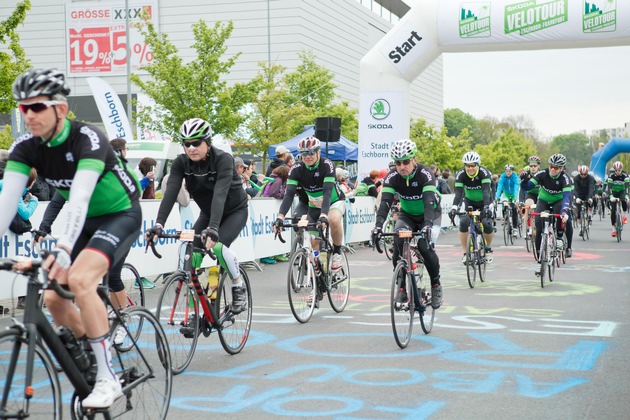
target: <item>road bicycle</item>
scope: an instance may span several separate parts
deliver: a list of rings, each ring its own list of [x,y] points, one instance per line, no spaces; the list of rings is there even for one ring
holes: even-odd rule
[[[603,195],[600,195],[596,198],[597,202],[597,211],[599,218],[600,221],[604,219],[606,215],[606,201],[605,194],[601,194]]]
[[[534,257],[537,262],[538,260],[538,251],[535,245],[536,231],[536,227],[533,218],[531,207],[526,205],[522,207],[525,210],[529,210],[525,225],[525,236],[526,248],[527,252],[532,252]]]
[[[468,215],[470,218],[469,229],[467,239],[465,266],[466,266],[468,283],[470,288],[474,288],[476,283],[477,274],[481,282],[484,282],[486,278],[486,268],[487,264],[486,253],[486,243],[483,234],[483,226],[481,222],[481,212],[478,210],[473,210],[470,206],[467,212],[459,212],[458,215]]]
[[[622,238],[623,224],[623,218],[621,202],[618,197],[610,196],[610,202],[614,205],[616,209],[615,220],[615,224],[614,224],[616,235],[617,242],[621,242]]]
[[[106,418],[128,418],[165,419],[169,409],[172,386],[171,357],[166,337],[155,316],[145,308],[138,306],[129,307],[121,311],[114,307],[115,317],[110,320],[110,336],[119,328],[123,328],[128,332],[123,343],[111,346],[113,369],[122,386],[122,395],[108,409],[92,409],[82,406],[81,401],[90,394],[95,381],[96,362],[90,348],[85,341],[75,344],[74,351],[80,346],[87,355],[87,367],[85,356],[81,365],[77,362],[53,327],[41,308],[39,294],[44,290],[53,290],[63,298],[73,299],[75,295],[58,284],[56,280],[48,281],[46,273],[41,267],[47,255],[47,251],[41,251],[42,260],[21,257],[0,259],[0,270],[13,272],[19,275],[16,279],[26,277],[27,289],[23,321],[12,318],[13,325],[0,333],[0,377],[4,378],[2,384],[0,407],[0,418],[60,419],[62,415],[62,393],[59,376],[53,361],[54,359],[74,390],[70,402],[71,418],[76,419],[91,418],[100,413]],[[99,286],[98,294],[108,305],[112,306],[106,286]]]
[[[579,236],[585,241],[589,239],[590,233],[591,216],[588,212],[585,200],[577,199],[580,201],[576,203],[580,206],[579,207],[580,220],[578,221],[579,227]]]
[[[503,232],[504,242],[506,246],[514,244],[514,239],[513,230],[516,228],[513,226],[512,219],[513,211],[512,207],[509,202],[505,201],[503,204]]]
[[[381,232],[380,236],[397,236],[403,240],[401,256],[394,270],[390,295],[390,311],[393,334],[397,345],[401,348],[406,348],[409,343],[412,334],[414,317],[417,311],[422,329],[425,334],[430,334],[434,324],[435,310],[431,304],[431,290],[429,285],[428,289],[423,281],[425,268],[423,259],[417,246],[417,241],[426,240],[420,232],[414,232],[407,230],[401,230],[391,233]],[[377,240],[375,245],[379,253],[383,252]]]
[[[539,270],[535,272],[536,276],[540,277],[541,287],[544,288],[547,277],[549,282],[553,282],[555,275],[555,270],[559,265],[562,257],[563,249],[559,249],[557,241],[557,236],[555,226],[555,222],[552,226],[552,221],[553,217],[562,218],[562,214],[555,214],[543,211],[539,213],[532,211],[532,216],[543,218],[543,228],[541,234],[541,243],[539,253],[539,262],[540,266]]]
[[[282,230],[286,228],[297,228],[299,241],[296,249],[289,262],[289,270],[287,280],[287,290],[290,307],[295,319],[301,323],[309,322],[325,293],[333,310],[338,313],[342,312],[347,305],[349,297],[351,279],[348,260],[345,252],[341,249],[342,265],[341,269],[335,272],[331,271],[332,247],[328,233],[329,229],[323,229],[320,223],[309,223],[305,216],[296,223],[285,222],[275,235],[283,244]],[[315,251],[312,247],[311,240],[319,240],[319,251]]]
[[[400,207],[399,209],[399,205],[393,205],[389,212],[388,217],[383,226],[383,232],[388,233],[393,233],[394,231],[395,225],[398,218]],[[382,248],[386,256],[391,261],[393,257],[393,239],[391,235],[387,235],[382,237],[381,250]]]
[[[180,260],[177,270],[162,281],[164,285],[158,300],[156,314],[167,335],[171,351],[173,374],[183,373],[191,362],[194,354],[200,333],[207,337],[216,329],[222,346],[227,353],[233,355],[242,351],[248,339],[251,327],[252,315],[252,301],[250,281],[246,271],[239,266],[240,275],[246,290],[247,306],[243,311],[234,312],[232,302],[232,282],[224,262],[218,258],[220,266],[218,283],[215,289],[210,290],[202,285],[192,263],[192,252],[199,252],[216,259],[212,251],[194,247],[193,240],[202,236],[191,230],[186,230],[173,233],[163,232],[156,236],[162,238],[180,240],[185,255]],[[147,241],[154,254],[161,259],[153,241]]]

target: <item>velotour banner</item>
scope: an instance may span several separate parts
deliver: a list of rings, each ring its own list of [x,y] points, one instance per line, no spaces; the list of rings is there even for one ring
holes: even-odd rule
[[[98,77],[90,77],[86,79],[92,92],[105,128],[107,135],[110,140],[116,138],[123,138],[128,141],[134,141],[132,129],[123,106],[118,95],[108,82]]]

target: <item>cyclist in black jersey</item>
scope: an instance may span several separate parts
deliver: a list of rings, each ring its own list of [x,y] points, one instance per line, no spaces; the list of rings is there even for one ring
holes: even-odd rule
[[[539,190],[539,185],[529,189],[526,188],[527,182],[536,175],[540,167],[541,163],[540,157],[533,155],[528,158],[528,166],[527,170],[519,171],[519,176],[521,180],[521,191],[525,191],[524,198],[524,202],[527,207],[524,213],[524,220],[528,220],[529,216],[529,213],[536,203],[538,198]],[[531,236],[533,227],[529,226],[527,234]]]
[[[595,180],[593,176],[589,172],[589,168],[583,164],[578,167],[578,174],[573,179],[575,201],[577,205],[577,217],[578,225],[581,221],[582,216],[580,203],[586,202],[587,214],[586,216],[589,224],[591,221],[592,215]],[[584,232],[580,231],[580,236],[582,236]]]
[[[49,278],[68,286],[75,295],[80,313],[70,301],[62,298],[52,291],[46,292],[44,299],[56,325],[70,328],[78,338],[86,336],[94,352],[98,366],[95,386],[91,394],[81,402],[85,408],[108,408],[121,394],[121,386],[112,369],[111,362],[109,327],[105,305],[97,293],[97,286],[107,272],[130,248],[139,233],[142,218],[139,200],[141,190],[136,176],[121,165],[104,134],[94,127],[84,123],[67,119],[68,110],[67,97],[70,91],[64,75],[56,69],[31,69],[18,77],[13,85],[13,97],[17,100],[30,133],[22,136],[13,143],[4,176],[4,184],[0,197],[0,207],[4,210],[0,218],[0,233],[5,232],[16,210],[17,203],[26,182],[30,168],[36,168],[68,203],[68,209],[62,231],[54,250],[44,263]]]
[[[307,137],[300,140],[298,144],[298,150],[301,156],[301,161],[295,163],[291,168],[289,173],[285,195],[280,207],[278,217],[274,223],[274,231],[277,232],[283,224],[285,217],[291,206],[297,187],[301,186],[307,196],[308,202],[307,217],[313,223],[317,221],[330,228],[333,245],[333,254],[331,260],[331,271],[339,271],[342,267],[341,247],[343,240],[343,231],[342,218],[345,212],[345,196],[337,184],[336,179],[335,164],[327,158],[321,159],[321,142],[315,137]],[[313,244],[314,249],[319,249],[319,244],[317,240]]]
[[[232,280],[233,312],[240,313],[246,309],[247,301],[246,291],[240,275],[238,260],[229,247],[238,236],[246,224],[248,215],[248,200],[232,156],[211,144],[212,132],[209,122],[199,118],[186,120],[182,125],[178,134],[186,153],[178,156],[173,162],[167,184],[167,189],[160,205],[154,226],[145,232],[146,239],[155,242],[175,203],[183,181],[186,180],[186,187],[200,209],[200,214],[192,229],[206,239],[195,239],[193,245],[198,248],[212,249],[215,254],[226,267]],[[192,262],[195,269],[200,268],[203,257],[202,253],[194,253]]]
[[[566,162],[565,156],[561,154],[554,154],[548,159],[549,169],[539,171],[534,178],[530,179],[525,186],[528,190],[536,186],[540,187],[538,199],[536,207],[536,212],[550,211],[555,214],[562,214],[562,219],[565,224],[567,235],[567,239],[572,239],[572,224],[568,223],[571,203],[571,193],[572,187],[569,175],[563,172]],[[558,240],[562,241],[564,230],[560,221],[557,222]],[[535,220],[537,232],[542,232],[542,219],[538,216]],[[542,235],[536,235],[536,242],[535,246],[540,250]],[[566,256],[570,258],[572,253],[571,248],[567,246]],[[570,240],[567,244],[570,246]]]
[[[620,200],[623,212],[628,212],[628,207],[630,184],[630,177],[623,170],[623,164],[619,161],[615,161],[610,169],[612,170],[605,182],[607,195],[609,199],[611,212],[612,236],[616,238],[616,231],[615,227],[617,211],[617,207],[615,201]],[[627,218],[624,214],[623,219],[624,225],[627,221]]]
[[[466,212],[470,206],[475,210],[482,210],[482,217],[483,233],[486,244],[486,260],[488,263],[492,262],[493,256],[491,246],[494,234],[494,225],[491,208],[493,195],[491,189],[491,172],[480,164],[480,157],[478,153],[474,152],[468,152],[463,155],[462,161],[465,167],[456,174],[455,181],[455,195],[450,215],[453,221],[458,210],[463,203]],[[461,262],[466,263],[467,234],[470,222],[468,215],[460,216],[459,237],[464,256]]]
[[[429,168],[416,162],[417,146],[412,140],[403,139],[397,141],[392,145],[391,156],[395,163],[397,169],[389,172],[384,179],[381,191],[381,199],[372,236],[373,243],[377,242],[395,197],[399,197],[401,209],[394,227],[395,231],[404,230],[414,231],[418,230],[422,231],[423,239],[419,239],[417,244],[431,280],[432,306],[436,309],[440,307],[442,302],[442,289],[440,281],[440,263],[431,241],[432,228],[435,220],[439,223],[441,211],[434,172]],[[400,256],[404,240],[395,236],[394,245],[392,260],[395,268]]]

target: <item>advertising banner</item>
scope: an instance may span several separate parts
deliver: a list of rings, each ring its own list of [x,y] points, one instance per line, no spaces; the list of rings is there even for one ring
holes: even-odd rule
[[[120,98],[112,87],[103,79],[96,77],[88,77],[87,81],[92,92],[109,139],[119,138],[123,138],[128,141],[134,141],[133,133],[128,119]]]
[[[149,47],[144,43],[144,39],[138,29],[138,25],[143,23],[142,16],[147,16],[147,20],[158,26],[158,12],[157,1],[153,0],[140,1],[136,0],[129,0],[129,9],[125,11],[125,1],[120,0],[115,2],[75,2],[66,4],[66,23],[67,67],[69,76],[102,75],[125,75],[127,71],[127,20],[129,21],[130,65],[132,71],[137,72],[141,66],[153,61],[153,54]]]
[[[168,141],[170,142],[174,140],[171,135],[163,133],[159,133],[152,130],[137,123],[137,131],[136,135],[138,141]],[[139,114],[142,111],[147,107],[151,107],[152,108],[156,106],[155,102],[147,95],[143,93],[139,92],[137,95],[137,110]],[[152,116],[153,119],[153,113]]]

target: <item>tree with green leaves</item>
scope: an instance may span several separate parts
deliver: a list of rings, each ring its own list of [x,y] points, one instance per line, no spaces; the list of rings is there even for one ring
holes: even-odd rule
[[[475,145],[479,142],[479,135],[478,131],[479,129],[477,120],[471,115],[462,111],[463,110],[457,109],[444,109],[444,127],[445,125],[448,137],[457,137],[465,129],[467,130]]]
[[[30,66],[30,62],[26,57],[24,51],[20,45],[20,38],[16,31],[17,26],[24,22],[27,13],[31,8],[30,0],[22,0],[17,3],[14,12],[5,20],[0,22],[0,43],[7,46],[6,51],[0,50],[0,86],[0,113],[9,113],[18,106],[12,96],[12,85],[18,75],[25,71]]]
[[[195,41],[192,46],[196,51],[196,58],[185,64],[177,49],[171,42],[166,34],[158,34],[151,22],[145,21],[146,25],[139,28],[153,54],[153,61],[141,68],[149,73],[149,77],[133,74],[130,79],[155,101],[156,106],[148,106],[135,115],[137,123],[159,132],[174,134],[178,132],[183,121],[192,118],[201,118],[211,123],[213,132],[229,137],[233,136],[246,118],[242,112],[246,104],[251,103],[256,97],[258,89],[254,83],[237,83],[230,87],[222,77],[227,74],[234,65],[240,54],[240,52],[227,59],[222,58],[228,49],[225,45],[233,30],[233,24],[217,22],[214,27],[210,27],[202,20],[191,26]]]
[[[410,131],[410,137],[418,146],[418,161],[425,165],[435,164],[440,168],[450,168],[455,171],[461,167],[461,156],[471,148],[472,141],[469,136],[467,128],[465,128],[455,137],[448,137],[446,128],[437,129],[427,124],[425,120],[420,119],[412,123]]]
[[[577,169],[577,165],[589,165],[593,151],[590,139],[586,135],[579,133],[574,133],[572,134],[555,136],[550,145],[553,150],[564,155],[567,159],[567,163],[566,167],[569,173]]]
[[[536,154],[537,150],[533,141],[525,137],[524,134],[512,128],[511,128],[497,140],[491,144],[483,145],[479,145],[474,149],[481,157],[482,165],[495,173],[499,174],[503,172],[505,164],[513,164],[516,168],[520,168],[526,165],[528,157]]]

